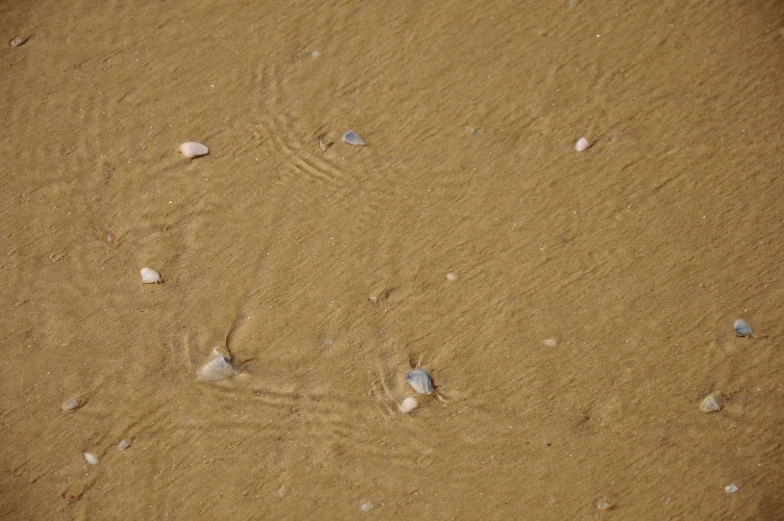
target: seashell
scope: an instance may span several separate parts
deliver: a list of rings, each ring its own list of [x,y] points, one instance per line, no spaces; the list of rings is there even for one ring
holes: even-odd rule
[[[64,412],[72,412],[77,409],[80,405],[77,399],[73,398],[66,399],[61,405],[61,410]]]
[[[159,272],[147,267],[140,269],[140,272],[143,283],[148,284],[156,284],[161,282],[161,278]]]
[[[29,38],[30,37],[14,37],[9,43],[9,47],[15,48],[20,46],[24,44]]]
[[[605,501],[600,501],[597,505],[597,509],[602,510],[608,510],[611,506],[609,502]]]
[[[364,503],[361,506],[362,511],[365,512],[366,512],[372,509],[373,507],[373,503],[369,501]]]
[[[717,411],[721,410],[721,406],[717,398],[713,395],[709,395],[703,399],[700,405],[700,410],[705,413],[717,412]]]
[[[746,321],[742,319],[737,319],[734,323],[734,331],[736,335],[741,337],[752,336],[752,329],[750,325]]]
[[[557,347],[557,340],[554,338],[548,338],[544,340],[543,339],[543,344],[549,347]]]
[[[193,158],[203,156],[209,154],[209,149],[204,145],[200,143],[196,142],[188,142],[180,144],[179,148],[180,151],[185,158]]]
[[[455,274],[450,272],[446,274],[445,278],[450,281],[456,281],[458,278],[459,277]]]
[[[117,238],[115,233],[110,231],[111,232],[107,232],[106,237],[107,243],[112,244],[116,242],[116,238]]]
[[[212,352],[212,359],[197,371],[197,379],[201,381],[216,381],[228,378],[236,374],[236,370],[228,358],[219,348],[215,347]]]
[[[578,140],[575,146],[575,150],[578,152],[581,152],[587,149],[590,145],[590,144],[587,139],[583,137]]]
[[[83,455],[88,464],[95,465],[97,465],[99,461],[97,457],[93,454],[89,452],[84,452]]]
[[[362,146],[366,145],[365,141],[353,130],[349,130],[343,134],[342,139],[343,142],[351,145],[358,146]]]
[[[408,413],[418,407],[418,404],[415,398],[411,397],[407,397],[409,398],[405,398],[399,406],[399,411],[404,414]]]
[[[730,484],[725,487],[724,486],[724,491],[729,494],[731,494],[736,493],[739,489],[736,485],[732,484]]]
[[[425,369],[416,369],[407,373],[406,380],[418,394],[432,394],[433,388],[432,380],[430,375]]]
[[[126,440],[122,440],[118,443],[117,447],[119,451],[123,451],[130,447],[132,443]]]

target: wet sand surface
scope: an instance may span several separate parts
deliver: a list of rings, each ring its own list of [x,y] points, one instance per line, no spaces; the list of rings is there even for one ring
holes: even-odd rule
[[[249,519],[784,519],[783,285],[784,212],[784,3],[778,1],[550,2],[338,2],[6,1],[0,3],[3,38],[30,37],[22,46],[0,48],[2,195],[0,234],[2,360],[0,519]],[[441,397],[424,396],[411,414],[397,413],[397,403],[415,394],[403,378],[417,364],[429,370]],[[216,346],[229,353],[240,374],[219,382],[197,382],[196,373]],[[187,140],[205,143],[210,154],[190,161],[176,149]],[[138,271],[147,266],[160,271],[163,284],[143,285]],[[755,337],[735,337],[733,320],[748,319]],[[346,130],[355,130],[368,144],[355,148],[340,141]],[[713,392],[723,409],[703,414],[699,402]],[[73,396],[81,407],[64,413],[60,404]],[[592,147],[578,154],[574,144],[585,135]]]

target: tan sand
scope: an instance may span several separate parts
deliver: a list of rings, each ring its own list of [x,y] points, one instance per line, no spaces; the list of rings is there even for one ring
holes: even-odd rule
[[[30,37],[22,46],[0,48],[2,339],[0,519],[132,520],[355,519],[784,519],[784,321],[784,162],[784,3],[774,0],[697,1],[381,2],[92,1],[59,2],[8,0],[0,3],[0,35]],[[403,377],[417,363],[430,370],[444,400],[425,396],[410,416],[395,412],[396,402],[414,394]],[[216,346],[229,352],[242,372],[228,381],[199,382],[195,373]],[[176,148],[187,140],[207,144],[210,155],[189,161]],[[756,338],[735,338],[731,325],[739,317],[750,321]],[[711,392],[721,397],[722,411],[704,414],[698,405]],[[358,131],[368,146],[355,148],[340,142],[344,131]],[[163,284],[141,284],[140,268],[160,270]],[[82,406],[68,413],[60,405],[73,396]],[[593,146],[578,154],[574,144],[585,135]],[[100,459],[89,466],[84,451]]]

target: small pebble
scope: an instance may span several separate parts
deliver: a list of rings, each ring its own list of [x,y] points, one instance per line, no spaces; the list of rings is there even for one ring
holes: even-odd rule
[[[597,509],[602,510],[607,510],[609,509],[611,505],[606,501],[602,501],[597,504]]]
[[[734,323],[734,331],[737,336],[743,337],[752,336],[752,329],[750,325],[745,320],[741,319],[737,319]]]
[[[458,278],[459,277],[455,274],[450,272],[445,275],[446,279],[450,281],[456,281]]]
[[[700,410],[705,413],[709,413],[716,412],[721,410],[721,406],[717,399],[714,395],[709,395],[703,399],[700,405]]]
[[[349,130],[343,134],[342,139],[343,142],[354,146],[362,146],[366,145],[365,141],[353,130]]]
[[[117,448],[118,448],[119,451],[123,451],[130,447],[131,445],[130,441],[125,440],[121,440],[118,444]]]
[[[407,373],[406,380],[417,393],[422,394],[432,394],[433,388],[431,376],[425,369],[416,369]]]
[[[578,140],[575,146],[575,150],[579,152],[581,152],[588,148],[590,145],[587,139],[583,137]]]
[[[203,156],[209,153],[209,149],[204,145],[200,143],[194,142],[187,142],[181,144],[179,148],[180,151],[185,158],[193,158]]]
[[[85,459],[89,464],[93,465],[97,465],[99,461],[97,457],[93,454],[89,452],[84,452],[83,455]]]
[[[143,283],[148,284],[156,284],[161,282],[161,278],[159,273],[151,268],[145,267],[140,270],[140,272]]]
[[[9,43],[10,47],[15,48],[20,46],[24,44],[28,39],[27,37],[14,37]]]
[[[364,503],[361,506],[362,511],[365,512],[366,512],[373,508],[373,506],[372,502],[369,501]]]
[[[418,405],[416,399],[412,397],[407,397],[409,398],[405,398],[399,406],[399,409],[401,413],[405,414],[415,409]]]
[[[736,493],[739,489],[736,485],[732,484],[728,484],[724,489],[725,493],[731,494]]]
[[[64,412],[72,412],[77,409],[80,405],[77,399],[73,398],[66,399],[61,405],[61,410]]]

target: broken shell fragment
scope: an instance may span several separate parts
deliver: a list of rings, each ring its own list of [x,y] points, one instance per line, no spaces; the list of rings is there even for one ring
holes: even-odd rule
[[[203,156],[209,153],[209,149],[204,145],[200,143],[196,142],[187,142],[181,144],[179,148],[180,151],[185,158],[193,158]]]
[[[131,445],[130,441],[125,440],[121,440],[118,444],[117,448],[118,448],[119,451],[123,451],[130,447]]]
[[[342,139],[343,142],[354,146],[362,146],[366,145],[365,141],[353,130],[349,130],[343,134]]]
[[[73,398],[66,399],[61,405],[61,410],[64,412],[72,412],[77,409],[80,405],[77,399]]]
[[[161,282],[161,278],[159,273],[151,268],[145,267],[140,270],[140,273],[143,283],[148,284],[156,284]]]
[[[745,320],[741,319],[737,319],[734,323],[734,331],[736,335],[741,337],[752,336],[752,329],[750,325]]]
[[[197,371],[197,379],[201,381],[216,381],[228,378],[236,374],[236,370],[231,363],[229,358],[216,346],[212,352],[212,359]]]
[[[583,137],[578,140],[575,146],[575,150],[578,152],[582,152],[590,146],[590,144],[587,139]]]
[[[406,380],[417,393],[422,394],[432,394],[433,388],[432,380],[430,375],[425,369],[416,369],[407,373]]]
[[[29,38],[30,37],[14,37],[9,43],[10,47],[15,48],[20,46],[24,44]]]
[[[700,410],[705,413],[717,412],[717,411],[721,410],[721,406],[717,398],[713,395],[709,395],[703,399],[700,405]]]
[[[415,409],[418,405],[416,399],[412,397],[407,397],[409,398],[405,398],[399,406],[399,411],[404,414],[408,413]]]
[[[740,489],[734,484],[730,484],[725,487],[724,486],[724,491],[729,494],[737,493],[736,492]]]
[[[88,464],[95,465],[97,465],[99,461],[97,457],[93,454],[89,452],[84,452],[83,455]]]

